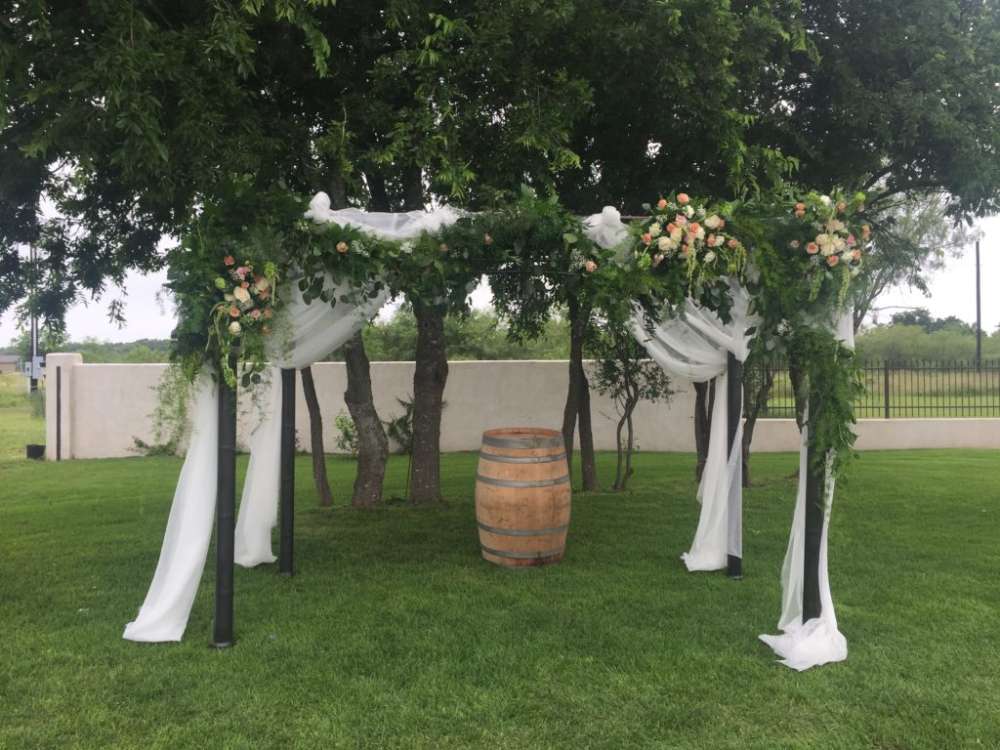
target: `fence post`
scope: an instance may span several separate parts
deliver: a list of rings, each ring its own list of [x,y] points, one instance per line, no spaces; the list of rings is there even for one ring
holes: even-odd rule
[[[890,417],[890,380],[891,376],[890,371],[890,365],[889,361],[884,361],[883,364],[884,386],[884,418],[888,420]]]

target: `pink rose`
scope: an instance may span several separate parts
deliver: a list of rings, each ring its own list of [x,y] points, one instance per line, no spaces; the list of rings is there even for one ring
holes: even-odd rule
[[[247,266],[242,266],[237,268],[235,272],[241,280],[245,279],[246,275],[250,270]]]
[[[819,245],[815,242],[809,242],[806,247],[807,252],[813,255],[819,252]]]
[[[251,310],[249,314],[252,319],[256,320],[260,318],[261,316],[261,312],[260,310],[255,308],[255,309]]]
[[[667,199],[661,198],[657,203],[657,208],[661,210],[662,210],[666,208],[668,204],[666,200]]]
[[[232,255],[228,255],[224,257],[224,264],[227,266],[231,266],[235,264],[235,259]]]
[[[827,257],[826,263],[831,267],[835,266],[839,263],[840,259],[838,255],[834,254]]]

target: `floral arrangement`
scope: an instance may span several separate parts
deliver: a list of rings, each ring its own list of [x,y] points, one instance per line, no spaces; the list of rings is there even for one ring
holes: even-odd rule
[[[639,245],[636,258],[639,268],[665,269],[680,268],[687,277],[689,288],[721,276],[739,274],[745,264],[746,252],[741,242],[725,231],[726,221],[721,214],[691,199],[685,192],[679,192],[672,199],[662,198],[653,206],[647,207],[653,215],[640,224]]]
[[[221,261],[222,271],[214,280],[215,288],[223,298],[211,309],[212,326],[209,333],[209,344],[217,343],[222,374],[228,384],[235,387],[238,376],[231,363],[232,354],[238,351],[242,366],[241,381],[244,386],[259,383],[266,358],[266,340],[271,334],[277,296],[278,271],[274,262],[266,260],[256,266],[252,260],[246,259],[239,263],[234,255],[225,255]]]
[[[859,216],[864,209],[865,195],[859,192],[848,200],[839,191],[831,195],[812,192],[794,203],[791,209],[793,218],[788,246],[792,251],[804,253],[809,259],[807,274],[810,280],[810,302],[815,301],[825,283],[830,283],[837,288],[837,307],[843,307],[851,280],[860,273],[865,246],[870,238],[870,226],[860,222]]]

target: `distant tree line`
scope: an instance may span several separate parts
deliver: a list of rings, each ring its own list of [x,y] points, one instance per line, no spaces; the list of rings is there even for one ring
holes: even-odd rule
[[[877,325],[859,332],[856,343],[863,360],[960,360],[974,358],[976,343],[974,326],[954,316],[940,318],[932,317],[927,309],[921,309],[894,314],[889,324]],[[450,360],[564,360],[569,358],[568,321],[562,316],[557,316],[546,322],[543,330],[537,338],[518,343],[509,338],[506,325],[491,311],[473,310],[467,315],[446,317],[445,333]],[[69,341],[49,336],[42,340],[42,351],[52,352],[61,351],[82,353],[85,363],[153,363],[168,361],[169,341],[165,339],[142,339],[126,343],[101,341],[88,337],[80,341]],[[370,361],[414,361],[417,337],[416,319],[408,306],[402,306],[388,319],[373,322],[362,333]],[[982,356],[988,359],[1000,359],[1000,326],[991,334],[983,333]],[[0,348],[0,353],[16,353],[27,358],[29,349],[27,334],[23,334],[6,347]],[[343,352],[334,352],[328,357],[328,361],[343,361]],[[589,345],[585,354],[592,358],[601,358]]]

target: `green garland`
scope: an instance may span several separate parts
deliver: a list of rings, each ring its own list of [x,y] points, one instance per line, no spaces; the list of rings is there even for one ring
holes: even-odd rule
[[[747,287],[760,322],[757,333],[805,373],[815,397],[810,412],[810,440],[818,456],[834,451],[837,470],[852,453],[853,404],[861,386],[853,353],[837,342],[830,328],[849,302],[870,230],[863,220],[864,195],[804,193],[804,197],[788,187],[765,200],[714,205],[676,192],[646,207],[650,215],[630,227],[627,239],[616,248],[601,248],[587,237],[581,222],[551,197],[540,197],[528,188],[507,202],[409,241],[379,239],[356,227],[303,220],[304,201],[273,195],[206,207],[170,259],[170,285],[178,301],[179,324],[174,337],[174,355],[190,381],[206,362],[231,385],[250,387],[259,382],[271,352],[281,345],[280,320],[289,284],[296,283],[306,302],[355,304],[386,291],[447,313],[466,310],[468,293],[483,275],[489,275],[497,294],[520,302],[526,330],[554,300],[554,287],[570,298],[585,299],[611,324],[627,321],[638,302],[651,319],[674,312],[689,297],[728,321],[733,280]]]

